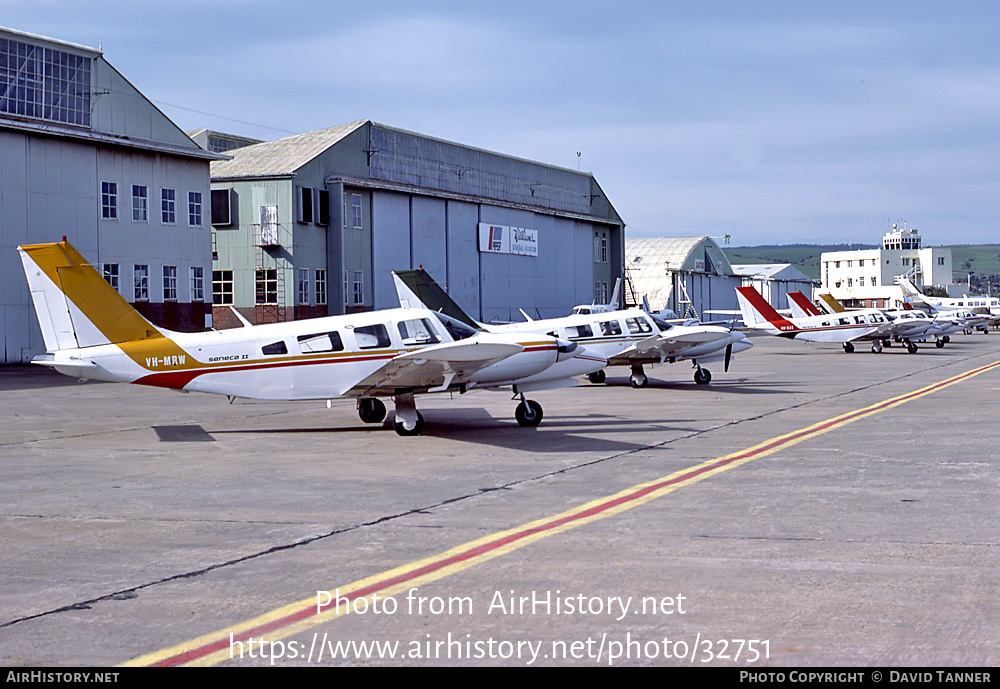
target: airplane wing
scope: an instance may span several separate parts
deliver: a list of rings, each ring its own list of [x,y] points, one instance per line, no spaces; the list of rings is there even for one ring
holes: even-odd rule
[[[713,342],[728,343],[729,337],[729,331],[725,329],[716,327],[693,327],[677,326],[667,331],[648,337],[635,343],[615,356],[614,359],[657,359],[664,361],[674,357],[681,356],[686,351],[695,347]]]
[[[381,367],[342,392],[342,397],[392,395],[401,390],[425,390],[430,391],[445,390],[451,385],[467,382],[473,374],[484,368],[523,351],[524,346],[503,342],[476,341],[465,340],[440,344],[401,354],[389,360]]]

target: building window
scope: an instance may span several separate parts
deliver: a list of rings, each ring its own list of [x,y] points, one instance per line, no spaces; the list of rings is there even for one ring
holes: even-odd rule
[[[608,263],[608,235],[606,231],[599,231],[595,233],[594,240],[594,261],[597,263]]]
[[[191,286],[191,301],[204,301],[204,271],[202,266],[194,266],[190,268]]]
[[[189,218],[188,222],[189,226],[196,227],[202,226],[202,193],[192,191],[188,193],[188,212]]]
[[[599,281],[595,283],[595,304],[606,304],[608,301],[608,283]]]
[[[327,302],[327,294],[326,269],[318,269],[315,271],[316,289],[316,305],[325,305]]]
[[[355,229],[362,229],[362,198],[360,194],[352,194],[352,227]]]
[[[945,264],[945,257],[941,256],[937,258],[937,262],[939,266],[944,266]]]
[[[148,265],[134,264],[134,301],[148,301],[149,297],[148,285],[149,271]]]
[[[165,224],[174,224],[176,221],[176,204],[175,189],[161,189],[161,222]]]
[[[309,273],[308,269],[298,269],[298,304],[309,304]]]
[[[910,262],[910,259],[908,258],[903,258],[902,261],[902,265],[905,266],[909,266]]]
[[[102,216],[105,219],[116,220],[118,217],[118,195],[116,182],[101,182],[101,194]]]
[[[364,292],[363,271],[353,271],[353,304],[360,305],[364,303]]]
[[[863,276],[861,277],[859,277],[859,287],[864,287],[864,282],[865,280]]]
[[[257,269],[255,272],[255,282],[256,304],[261,305],[278,304],[277,274],[277,269]]]
[[[871,279],[871,285],[874,287],[878,286],[877,285],[877,278],[873,276]]]
[[[177,266],[164,265],[163,268],[163,297],[164,301],[177,301]]]
[[[299,190],[299,205],[298,209],[299,213],[298,221],[302,223],[313,223],[313,192],[312,188],[302,187]]]
[[[235,302],[233,300],[234,286],[234,271],[230,270],[213,270],[213,304],[220,305],[231,305]]]
[[[112,288],[118,291],[119,287],[119,265],[116,263],[107,263],[103,265],[103,276]]]
[[[91,58],[4,38],[0,40],[0,112],[88,127],[91,123]]]
[[[132,218],[133,222],[148,222],[148,190],[146,186],[138,185],[132,185]]]

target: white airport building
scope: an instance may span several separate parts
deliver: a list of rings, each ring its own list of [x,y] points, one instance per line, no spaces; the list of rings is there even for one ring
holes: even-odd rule
[[[67,238],[137,310],[157,324],[176,330],[200,330],[211,324],[211,237],[209,217],[210,162],[224,157],[201,149],[94,49],[0,27],[0,327],[3,363],[27,362],[45,350],[16,246],[24,244],[51,242]]]
[[[821,293],[828,293],[845,305],[875,308],[895,308],[901,306],[903,299],[902,293],[896,282],[896,277],[905,276],[917,287],[938,286],[946,289],[952,282],[952,258],[950,248],[923,247],[918,230],[895,227],[884,235],[881,248],[851,251],[825,252],[821,255]]]

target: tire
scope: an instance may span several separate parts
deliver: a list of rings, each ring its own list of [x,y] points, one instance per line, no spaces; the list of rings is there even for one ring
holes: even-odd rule
[[[945,341],[940,339],[936,340],[935,345],[938,348],[943,348],[945,345]]]
[[[855,348],[853,344],[850,342],[845,342],[843,345],[844,352],[849,354],[854,352]]]
[[[385,419],[387,412],[385,405],[379,400],[375,398],[362,398],[359,402],[358,410],[360,419],[366,423],[380,423]]]
[[[591,383],[596,384],[601,384],[605,382],[606,378],[606,373],[604,369],[588,374],[588,379]]]
[[[643,374],[640,379],[634,375],[630,377],[630,382],[633,388],[645,388],[648,384],[648,377]]]
[[[515,410],[515,417],[519,425],[523,427],[535,427],[539,425],[543,416],[543,411],[541,405],[534,401],[530,400],[525,400],[518,405]]]
[[[394,420],[393,425],[396,433],[401,436],[414,436],[419,434],[422,430],[424,426],[424,420],[420,412],[417,412],[417,420],[413,429],[406,429],[400,421]]]
[[[917,346],[913,343],[908,341],[907,346],[907,351],[912,354],[917,352],[918,350]]]
[[[706,385],[711,382],[712,376],[708,369],[699,368],[695,372],[694,377],[694,381],[699,385]]]

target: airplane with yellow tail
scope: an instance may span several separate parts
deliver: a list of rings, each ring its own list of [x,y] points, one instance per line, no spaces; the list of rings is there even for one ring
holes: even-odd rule
[[[524,397],[530,391],[576,384],[571,378],[603,369],[608,360],[576,344],[545,335],[488,333],[444,315],[424,309],[396,309],[195,333],[175,332],[156,327],[136,311],[65,239],[60,242],[18,247],[47,352],[33,361],[74,377],[128,383],[254,399],[297,400],[356,398],[360,419],[367,423],[381,423],[388,413],[381,399],[391,398],[395,404],[393,428],[401,435],[416,435],[425,425],[413,396],[430,392],[464,393],[474,389],[511,388],[520,401],[514,413],[520,426],[536,427],[543,417],[541,405]]]

